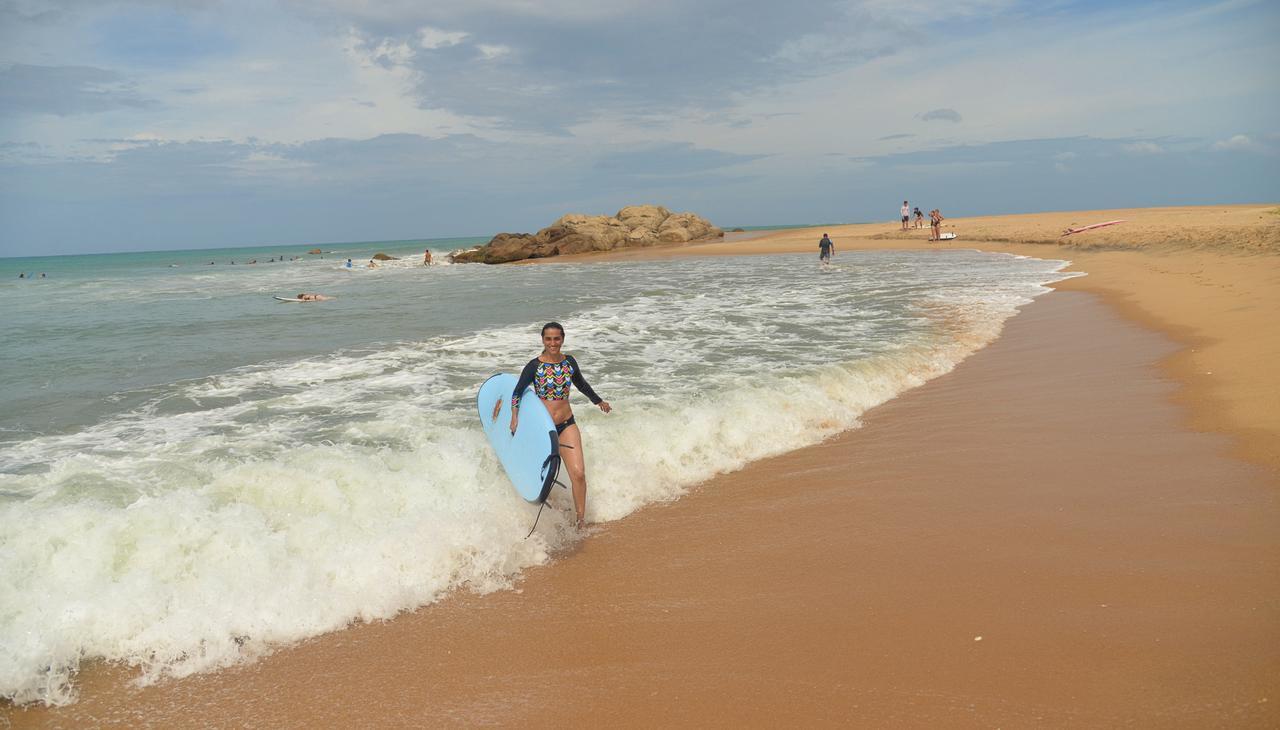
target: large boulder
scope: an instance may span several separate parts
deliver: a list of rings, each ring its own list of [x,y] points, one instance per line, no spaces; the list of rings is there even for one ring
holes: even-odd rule
[[[723,231],[711,225],[710,222],[692,213],[677,213],[669,216],[663,220],[657,231],[658,241],[672,243],[682,243],[706,238],[723,236]]]
[[[503,263],[529,257],[528,250],[534,237],[529,234],[513,234],[501,233],[496,236],[485,246],[471,250],[470,254],[481,254],[483,258],[475,259],[484,263]]]
[[[624,207],[614,216],[592,216],[569,213],[535,234],[498,234],[486,245],[452,255],[452,261],[460,263],[505,263],[510,261],[633,247],[680,243],[723,237],[723,231],[705,219],[692,213],[672,213],[662,206],[641,205]]]

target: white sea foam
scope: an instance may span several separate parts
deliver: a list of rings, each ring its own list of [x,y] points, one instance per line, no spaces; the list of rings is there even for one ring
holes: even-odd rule
[[[557,494],[532,539],[522,539],[537,509],[516,498],[474,422],[474,389],[491,371],[516,370],[536,351],[536,329],[498,322],[473,331],[253,365],[152,389],[138,404],[86,428],[13,442],[0,453],[0,692],[18,702],[66,703],[76,696],[70,679],[83,659],[97,657],[136,664],[144,681],[202,671],[261,655],[277,645],[421,606],[458,587],[487,591],[501,588],[572,540],[567,495]],[[466,285],[519,303],[547,287],[571,315],[564,318],[570,344],[593,384],[617,409],[608,417],[577,399],[591,483],[588,518],[599,523],[619,519],[649,503],[677,498],[698,481],[855,427],[864,411],[940,374],[995,337],[1009,315],[1059,277],[1060,263],[976,255],[948,258],[897,253],[821,276],[794,257],[649,264],[526,267],[486,273]]]

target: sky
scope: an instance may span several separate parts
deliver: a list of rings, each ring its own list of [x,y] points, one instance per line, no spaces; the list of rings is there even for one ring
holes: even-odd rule
[[[565,213],[612,214],[625,205],[651,203],[697,213],[724,227],[891,220],[904,198],[950,217],[1057,210],[1280,201],[1280,2],[1233,0],[1218,3],[976,0],[327,0],[0,0],[0,256],[427,238],[537,231]]]

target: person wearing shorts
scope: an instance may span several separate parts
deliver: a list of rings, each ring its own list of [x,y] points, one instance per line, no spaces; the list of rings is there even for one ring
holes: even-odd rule
[[[824,264],[829,264],[834,250],[834,243],[829,239],[828,234],[824,233],[818,245],[820,250],[820,261]]]

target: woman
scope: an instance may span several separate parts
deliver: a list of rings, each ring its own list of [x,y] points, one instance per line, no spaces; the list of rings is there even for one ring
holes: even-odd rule
[[[559,323],[551,322],[542,327],[543,352],[526,365],[512,393],[512,412],[510,428],[513,435],[517,428],[520,397],[531,383],[536,394],[550,413],[559,435],[562,462],[568,467],[576,514],[576,526],[581,529],[585,522],[586,491],[585,462],[581,445],[581,436],[569,403],[569,386],[571,382],[605,413],[611,412],[611,405],[599,397],[585,380],[575,359],[561,352],[565,335],[563,327]]]
[[[930,212],[931,228],[931,234],[930,241],[940,241],[940,227],[941,223],[944,219],[939,210],[935,209]]]

